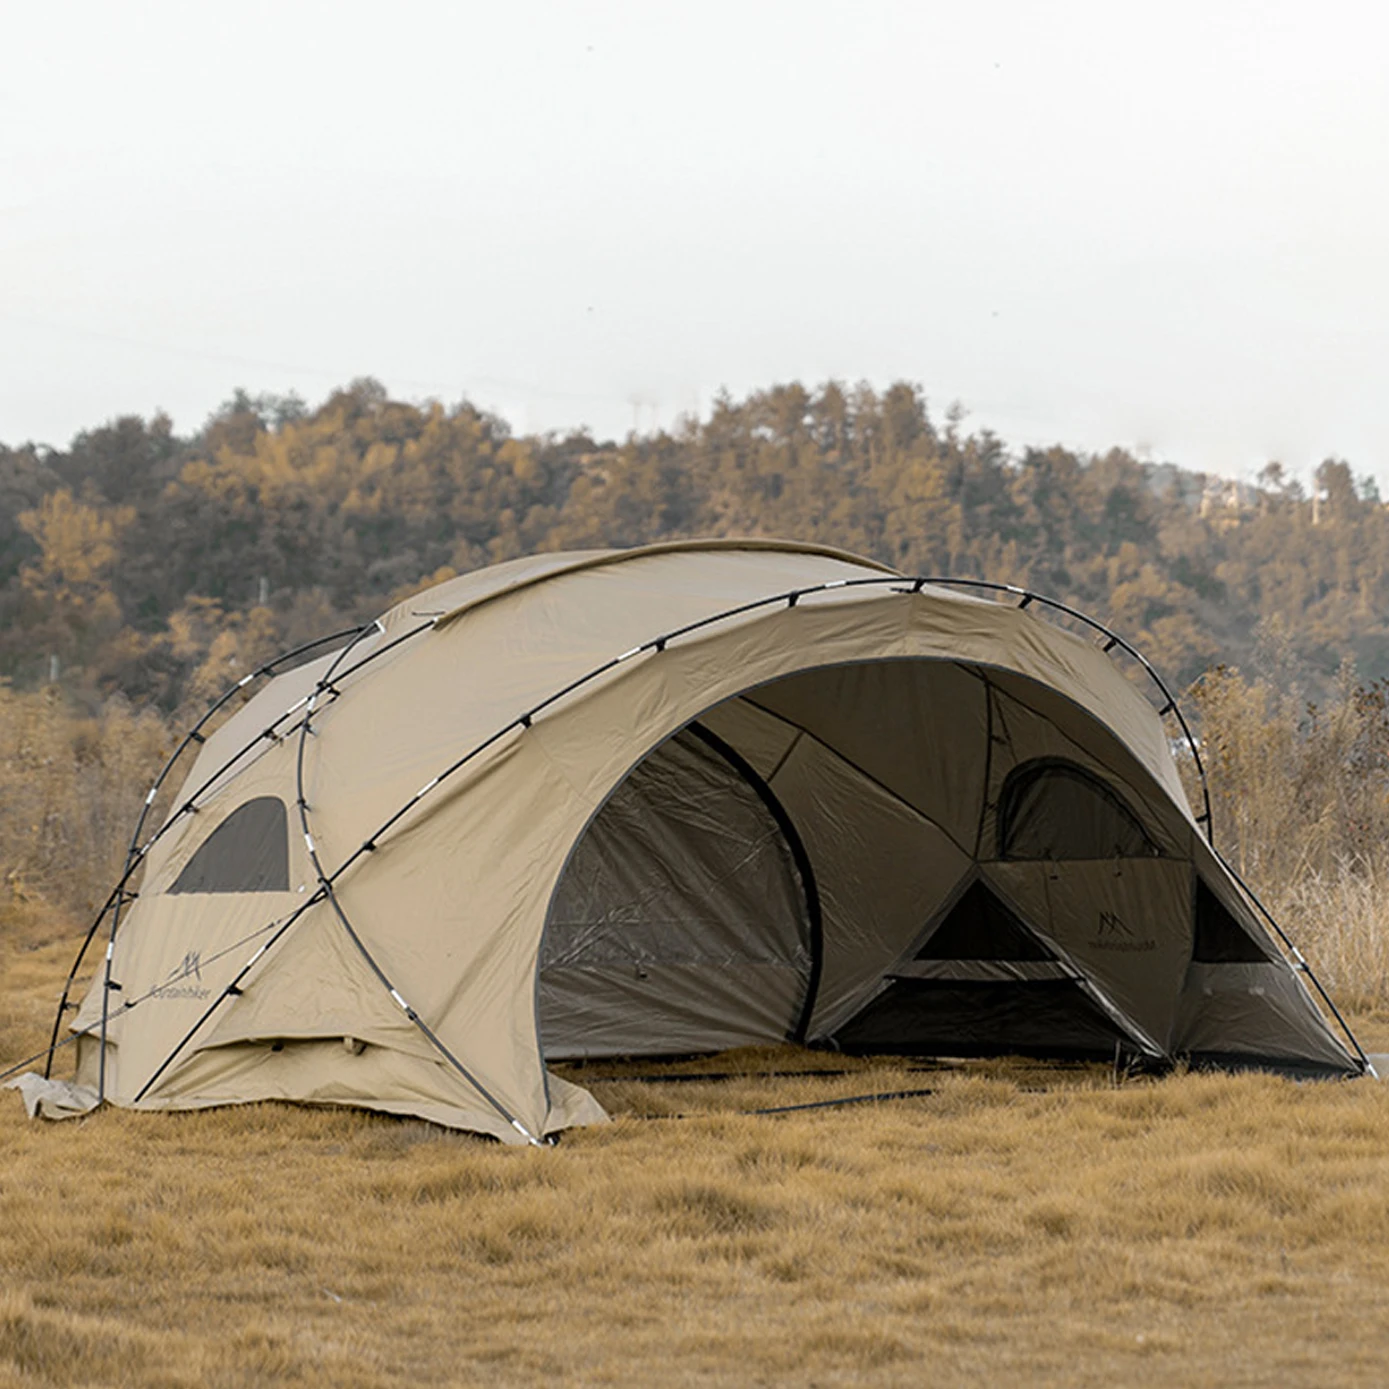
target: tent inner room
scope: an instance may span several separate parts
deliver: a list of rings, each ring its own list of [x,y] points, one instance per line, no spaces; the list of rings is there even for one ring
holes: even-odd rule
[[[1110,731],[1055,691],[1018,674],[942,660],[897,659],[808,670],[748,691],[711,709],[645,757],[607,799],[575,846],[550,905],[539,965],[539,1024],[546,1058],[678,1055],[790,1041],[913,1055],[1099,1057],[1257,1051],[1259,1010],[1282,1029],[1305,1008],[1262,931],[1239,900],[1222,900],[1201,873],[1209,853],[1189,819]],[[1273,991],[1250,991],[1250,970]]]

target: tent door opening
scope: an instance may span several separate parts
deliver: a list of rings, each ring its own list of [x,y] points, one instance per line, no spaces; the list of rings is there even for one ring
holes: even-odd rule
[[[550,1060],[587,1057],[689,1054],[803,1039],[818,975],[819,935],[818,907],[810,865],[793,826],[768,786],[735,750],[696,723],[669,738],[632,770],[590,823],[571,855],[552,900],[542,943],[538,985],[538,1017],[543,1054]]]
[[[964,1056],[1021,1055],[1064,1058],[1113,1056],[1116,1044],[1132,1049],[1140,1045],[1101,1008],[1076,970],[1063,963],[1046,944],[982,879],[974,879],[918,948],[885,975],[885,989],[836,1033],[836,1042],[844,1051]]]

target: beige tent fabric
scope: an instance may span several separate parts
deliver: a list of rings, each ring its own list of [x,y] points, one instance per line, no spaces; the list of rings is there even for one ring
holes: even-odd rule
[[[603,1117],[589,1096],[547,1074],[538,1039],[536,966],[549,905],[575,843],[628,772],[672,734],[701,717],[764,777],[803,839],[821,887],[825,955],[810,1036],[828,1035],[863,1003],[978,862],[1107,1001],[1139,1044],[1159,1053],[1183,1040],[1238,1042],[1239,1023],[1212,1006],[1180,1004],[1191,954],[1189,885],[1200,841],[1161,718],[1099,647],[1019,608],[940,589],[890,583],[878,564],[819,547],[752,541],[679,543],[640,550],[531,557],[453,580],[397,606],[351,648],[279,677],[208,738],[184,788],[212,787],[150,853],[141,895],[118,934],[112,972],[132,1010],[116,1009],[110,1029],[105,1092],[114,1103],[178,1109],[264,1098],[363,1105],[522,1141]],[[1144,820],[1167,857],[1128,865],[1072,868],[1053,882],[1042,864],[990,864],[1000,779],[1025,759],[1059,752],[1107,778]],[[269,794],[285,803],[291,833],[287,892],[168,894],[179,872],[234,808]],[[318,882],[299,822],[299,724],[308,716],[303,789],[313,847],[329,875],[374,840],[335,883],[339,905],[376,965],[372,967],[328,901],[308,908],[180,1050],[184,1036],[285,919],[313,898]],[[1278,962],[1283,1053],[1353,1069],[1294,975]],[[1096,910],[1152,922],[1152,952],[1101,950],[1087,933]],[[619,654],[735,609],[744,609],[629,658],[542,709],[528,727],[508,725]],[[1217,860],[1204,853],[1198,866],[1262,938]],[[95,1083],[98,1045],[91,1035],[80,1043],[79,1081]],[[89,994],[75,1025],[90,1029],[100,1014],[100,986]],[[846,584],[787,603],[760,601],[813,585]],[[439,774],[491,738],[490,747],[436,787]],[[420,802],[376,841],[379,829],[422,790]]]
[[[89,1113],[98,1106],[97,1090],[70,1082],[45,1078],[35,1073],[27,1073],[7,1082],[3,1088],[19,1091],[29,1118],[41,1117],[51,1119],[77,1118]]]

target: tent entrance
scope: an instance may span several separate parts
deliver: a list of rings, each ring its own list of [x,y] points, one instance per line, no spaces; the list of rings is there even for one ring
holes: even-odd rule
[[[1112,1055],[1116,1044],[1131,1047],[1134,1043],[1097,1002],[1077,971],[1066,964],[982,879],[975,879],[930,931],[924,943],[886,975],[886,988],[837,1033],[836,1041],[845,1051],[971,1056],[1008,1054],[1073,1058]]]
[[[671,737],[633,769],[589,824],[563,873],[550,908],[541,949],[537,1016],[546,1059],[683,1054],[803,1039],[818,973],[819,919],[813,875],[795,829],[767,784],[736,750],[697,723]]]

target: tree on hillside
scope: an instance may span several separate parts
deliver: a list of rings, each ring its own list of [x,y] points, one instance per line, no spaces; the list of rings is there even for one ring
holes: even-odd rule
[[[935,418],[920,387],[784,383],[739,399],[720,394],[707,419],[609,444],[582,433],[523,438],[472,404],[403,403],[363,377],[309,409],[296,398],[235,392],[193,437],[178,438],[166,418],[125,417],[79,435],[67,451],[0,450],[0,668],[20,683],[43,678],[48,654],[59,654],[73,690],[119,690],[171,707],[264,648],[372,615],[430,575],[455,573],[537,550],[627,545],[701,534],[783,535],[833,543],[915,572],[981,576],[1034,587],[1111,620],[1178,681],[1192,680],[1217,656],[1258,663],[1260,625],[1283,622],[1307,668],[1329,680],[1348,652],[1368,677],[1389,674],[1389,515],[1341,459],[1321,465],[1310,497],[1275,463],[1249,488],[1220,488],[1168,465],[1143,465],[1119,448],[1092,457],[1057,447],[1013,453],[988,430],[969,431],[957,406]]]

